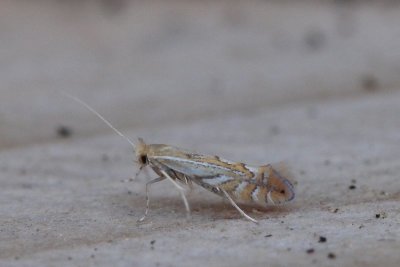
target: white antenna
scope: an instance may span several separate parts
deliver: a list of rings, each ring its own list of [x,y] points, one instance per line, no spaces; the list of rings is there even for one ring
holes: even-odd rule
[[[82,105],[94,114],[104,122],[115,132],[120,136],[127,140],[132,146],[134,150],[136,149],[135,146],[135,144],[127,137],[118,130],[107,120],[93,108],[88,104],[79,98],[69,94],[63,91],[60,91],[60,93],[67,97],[68,97]]]

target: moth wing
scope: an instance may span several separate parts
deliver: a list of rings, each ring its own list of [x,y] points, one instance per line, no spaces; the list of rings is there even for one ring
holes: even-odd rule
[[[152,157],[160,164],[168,168],[173,170],[184,174],[190,177],[196,176],[199,177],[212,177],[223,176],[239,178],[245,178],[245,174],[238,171],[231,167],[227,166],[223,166],[216,161],[215,159],[211,157],[198,155],[196,159],[184,158],[180,157],[168,156],[156,156]]]

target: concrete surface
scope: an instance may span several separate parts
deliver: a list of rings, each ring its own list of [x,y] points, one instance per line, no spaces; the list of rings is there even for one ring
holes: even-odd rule
[[[113,7],[111,15],[92,3],[69,5],[61,3],[37,5],[2,1],[0,32],[6,42],[0,45],[1,82],[0,131],[2,143],[0,153],[0,266],[334,266],[399,266],[400,234],[400,121],[399,36],[400,9],[393,4],[360,4],[343,9],[325,2],[257,2],[245,3],[211,2],[135,2],[123,11]],[[138,180],[128,180],[137,172],[130,147],[86,110],[58,95],[55,90],[59,88],[78,95],[90,103],[131,137],[143,137],[147,142],[171,144],[204,153],[215,154],[233,160],[256,164],[287,161],[298,183],[296,201],[286,206],[261,209],[247,206],[245,210],[260,221],[260,226],[246,221],[225,201],[200,188],[188,193],[193,212],[192,221],[186,221],[184,208],[176,190],[166,182],[156,184],[151,191],[150,223],[140,225],[135,223],[145,210],[144,185],[149,178],[143,173]],[[336,15],[355,21],[354,28],[337,25]],[[55,131],[60,125],[72,130],[71,134],[63,137]],[[316,41],[323,32],[323,45]]]

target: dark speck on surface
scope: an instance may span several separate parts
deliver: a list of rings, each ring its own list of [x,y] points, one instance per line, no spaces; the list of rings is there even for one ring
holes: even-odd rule
[[[315,249],[314,248],[310,248],[306,250],[307,255],[308,254],[311,254],[315,252]]]
[[[330,259],[335,259],[336,257],[336,255],[335,254],[331,252],[332,253],[328,253],[327,257]]]
[[[109,158],[107,154],[103,154],[101,158],[102,161],[104,162],[109,161]]]
[[[61,138],[68,138],[72,136],[73,132],[71,128],[70,127],[61,125],[62,126],[59,126],[56,130],[57,136]]]
[[[375,214],[375,218],[380,219],[378,218],[385,219],[387,216],[386,212],[383,212]]]
[[[327,238],[323,236],[320,236],[319,239],[318,243],[319,241],[319,243],[323,243],[327,242]]]
[[[151,250],[154,250],[154,245],[156,241],[157,240],[154,240],[150,241],[151,246]]]
[[[315,30],[312,30],[307,33],[306,34],[304,39],[307,46],[310,51],[317,51],[321,49],[325,45],[326,41],[326,37],[324,33],[322,31],[313,29]]]
[[[279,135],[280,133],[280,129],[278,125],[272,125],[269,130],[272,135]]]
[[[361,78],[361,85],[364,90],[368,92],[373,92],[378,90],[379,88],[379,83],[377,79],[374,75],[368,74],[370,75],[365,75],[365,76]]]
[[[371,165],[372,161],[370,159],[366,159],[362,161],[364,162],[363,163],[366,165]]]

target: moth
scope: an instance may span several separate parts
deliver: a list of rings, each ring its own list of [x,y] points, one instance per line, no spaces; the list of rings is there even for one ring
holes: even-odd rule
[[[81,104],[93,113],[110,127],[114,131],[119,135],[125,139],[132,145],[137,162],[140,166],[138,174],[145,167],[150,167],[158,176],[158,177],[146,183],[146,209],[143,217],[138,220],[140,222],[144,221],[148,214],[150,202],[149,193],[152,184],[166,180],[170,181],[179,191],[187,212],[187,216],[190,217],[190,209],[189,204],[185,195],[185,190],[181,185],[187,185],[192,187],[192,184],[196,184],[228,200],[232,205],[245,218],[255,223],[259,223],[255,219],[246,214],[237,204],[236,202],[260,205],[261,206],[281,204],[293,200],[295,196],[294,187],[290,180],[288,175],[284,169],[270,164],[259,166],[252,166],[244,163],[234,162],[215,156],[199,154],[187,151],[173,146],[162,144],[146,144],[140,137],[137,145],[118,130],[107,120],[95,110],[81,99],[63,92],[63,94]]]

